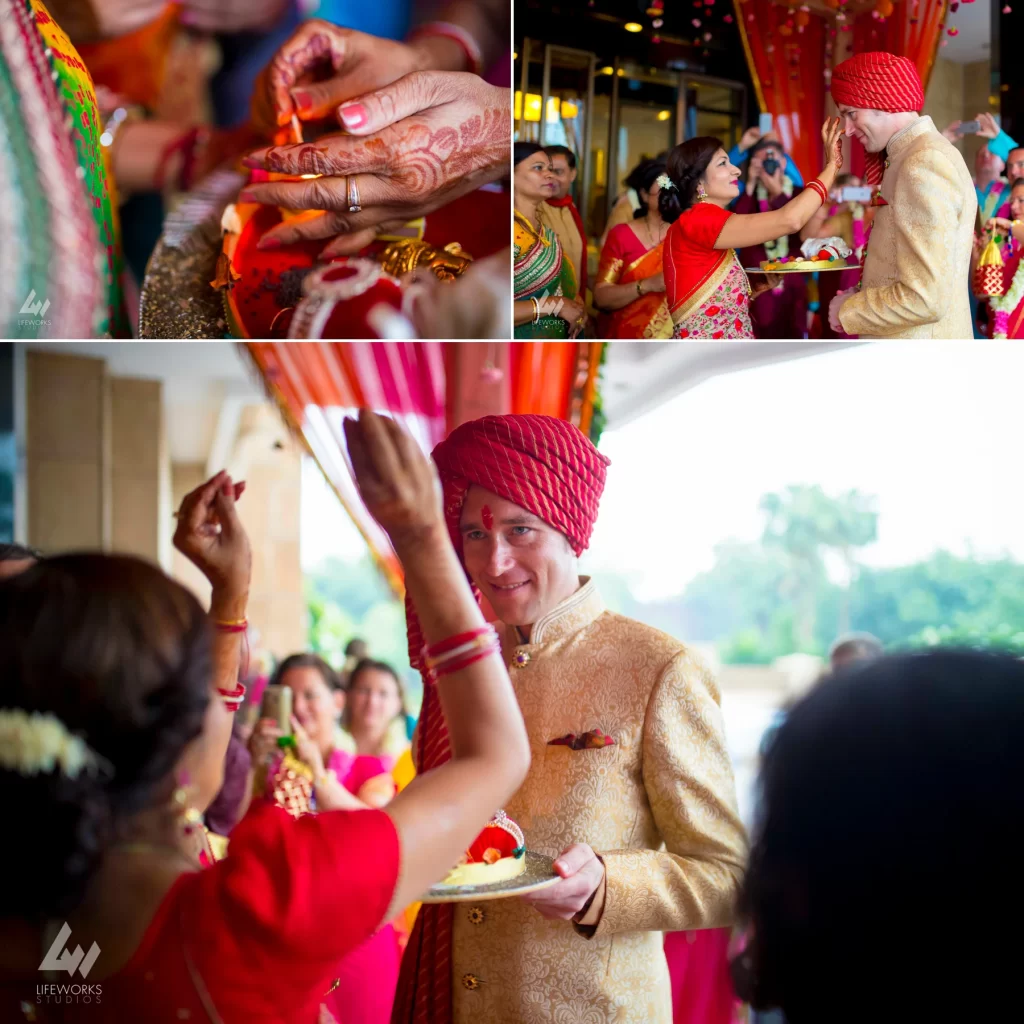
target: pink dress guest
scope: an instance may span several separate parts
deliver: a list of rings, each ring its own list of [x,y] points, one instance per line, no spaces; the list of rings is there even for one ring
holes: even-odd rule
[[[730,975],[728,954],[731,931],[727,928],[674,932],[665,934],[665,953],[669,969],[673,1004],[673,1024],[732,1024],[741,1018],[742,1005],[735,996]]]
[[[750,313],[754,336],[759,339],[801,339],[807,337],[807,275],[795,274],[783,278],[778,287],[761,293],[751,304]],[[790,197],[784,194],[770,200],[761,200],[745,193],[740,196],[733,209],[736,214],[746,215],[778,210],[801,192],[801,188],[794,188]],[[769,257],[765,244],[743,248],[739,255],[743,267],[758,267]],[[788,237],[788,255],[799,255],[801,243],[798,232]]]
[[[389,1024],[398,979],[401,951],[396,930],[389,922],[343,960],[336,971],[337,985],[324,1002],[339,1024]],[[351,793],[356,794],[367,781],[382,774],[390,774],[397,760],[393,757],[359,756],[337,749],[332,752],[326,766]]]

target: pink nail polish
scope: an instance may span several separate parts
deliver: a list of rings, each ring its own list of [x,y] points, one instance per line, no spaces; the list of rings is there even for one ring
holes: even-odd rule
[[[313,101],[312,97],[308,92],[301,90],[297,90],[292,93],[293,101],[300,112],[307,113],[313,109]]]
[[[368,117],[366,109],[362,104],[355,104],[339,108],[339,116],[344,126],[350,130],[355,130],[362,127],[367,123]]]
[[[249,189],[243,189],[239,194],[238,201],[242,203],[255,203],[259,201]]]
[[[248,168],[256,169],[263,168],[264,160],[254,155],[244,157],[242,160],[243,165]]]
[[[265,237],[258,242],[257,247],[260,250],[275,250],[281,248],[283,243],[278,238],[272,237]]]

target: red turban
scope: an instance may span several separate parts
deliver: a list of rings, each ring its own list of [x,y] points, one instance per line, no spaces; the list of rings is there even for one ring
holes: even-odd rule
[[[460,425],[432,453],[443,485],[445,518],[453,544],[461,556],[462,542],[460,523],[462,508],[469,489],[474,483],[525,509],[567,537],[577,556],[587,548],[594,527],[609,462],[580,430],[565,420],[543,415],[489,416]],[[419,669],[422,641],[412,608],[407,606],[411,664]]]
[[[835,103],[862,109],[870,109],[894,113],[915,111],[920,112],[924,105],[924,90],[916,65],[910,59],[885,52],[876,51],[858,54],[841,63],[832,72],[831,93]],[[869,184],[874,186],[880,184],[884,170],[884,155],[867,153],[866,177]]]
[[[432,453],[443,485],[445,518],[455,548],[462,556],[460,517],[468,490],[474,483],[527,510],[566,536],[577,556],[588,547],[610,463],[580,430],[562,419],[538,415],[489,416],[460,425]],[[393,1020],[414,1020],[419,1024],[450,1024],[452,1018],[451,967],[452,908],[450,904],[422,906],[402,962]],[[422,774],[449,759],[448,736],[435,688],[426,681],[417,739],[417,768]],[[422,668],[422,634],[411,603],[407,600],[410,660],[413,667]]]

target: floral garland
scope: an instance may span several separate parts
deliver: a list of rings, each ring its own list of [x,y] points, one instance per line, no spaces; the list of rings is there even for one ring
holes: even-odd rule
[[[765,243],[764,248],[769,259],[774,260],[789,256],[789,235],[784,235],[779,238]],[[794,189],[794,183],[788,175],[783,177],[783,194],[791,199]],[[768,194],[764,184],[758,183],[755,191],[759,204],[768,202]]]
[[[990,297],[989,301],[990,307],[994,313],[993,339],[1006,339],[1009,322],[1009,316],[1024,298],[1024,259],[1022,259],[1015,273],[1009,289],[1003,296]]]

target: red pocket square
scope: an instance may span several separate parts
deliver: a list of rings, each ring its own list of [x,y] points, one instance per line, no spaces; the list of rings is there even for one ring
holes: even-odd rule
[[[548,741],[548,745],[564,745],[573,750],[593,749],[602,748],[615,744],[615,740],[600,729],[595,729],[579,735],[573,733]]]

